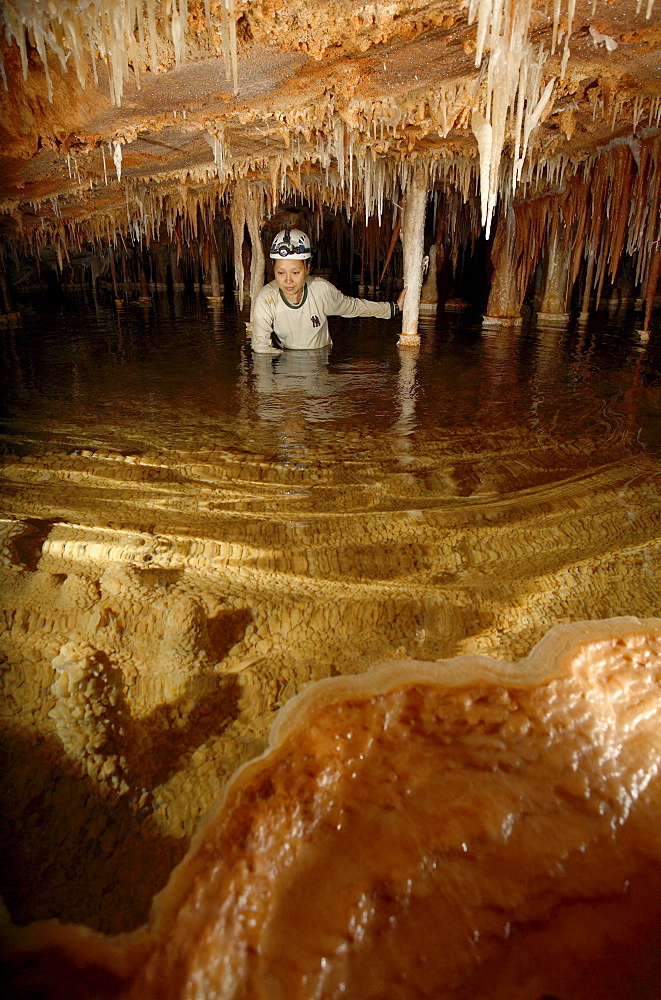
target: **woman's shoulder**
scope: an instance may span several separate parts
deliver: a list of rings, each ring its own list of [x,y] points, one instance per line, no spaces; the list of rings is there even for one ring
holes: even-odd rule
[[[320,276],[312,276],[307,279],[308,285],[313,286],[315,291],[329,291],[334,293],[338,292],[336,288],[330,281]]]

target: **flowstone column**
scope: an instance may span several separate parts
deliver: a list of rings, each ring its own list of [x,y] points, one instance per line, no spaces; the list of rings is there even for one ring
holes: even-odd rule
[[[428,172],[426,164],[417,161],[413,169],[413,175],[405,195],[402,213],[403,275],[404,286],[407,290],[404,298],[400,344],[416,344],[420,342],[418,330],[419,309],[423,270],[425,213],[426,211]]]
[[[210,290],[210,294],[207,294],[207,300],[212,306],[217,307],[222,303],[222,291],[220,277],[220,270],[218,258],[218,253],[215,247],[211,247],[209,268]]]
[[[564,230],[559,223],[555,231],[554,237],[549,248],[545,285],[540,308],[537,317],[537,324],[551,326],[564,326],[569,322],[570,316],[567,307],[569,267],[569,259],[566,251]]]
[[[584,290],[581,311],[578,318],[578,323],[582,325],[587,324],[589,317],[590,304],[595,268],[595,255],[594,248],[590,247],[588,254]]]
[[[517,288],[514,264],[514,257],[516,242],[516,225],[515,214],[511,206],[500,215],[491,253],[491,259],[494,270],[486,313],[483,317],[483,327],[509,327],[520,326],[522,322],[520,296]]]
[[[250,280],[250,304],[251,308],[250,315],[252,320],[252,312],[255,300],[265,281],[265,259],[261,236],[261,220],[263,215],[259,189],[251,185],[247,205],[247,215],[246,219],[251,245]]]
[[[139,277],[140,295],[138,301],[140,305],[147,306],[151,306],[151,298],[149,292],[149,285],[143,261],[141,259],[138,264],[139,272]]]
[[[427,274],[422,287],[419,309],[421,313],[433,314],[437,311],[438,302],[437,281],[437,249],[435,243],[430,248]]]
[[[645,290],[644,302],[645,306],[644,323],[643,328],[638,330],[639,337],[644,342],[649,341],[650,326],[655,296],[661,274],[661,249],[656,249],[653,253],[650,262]]]

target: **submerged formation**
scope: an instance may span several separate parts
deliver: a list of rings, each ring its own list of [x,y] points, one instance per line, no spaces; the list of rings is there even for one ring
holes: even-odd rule
[[[467,655],[440,664],[409,661],[385,665],[360,676],[322,680],[288,703],[278,717],[267,753],[238,771],[196,834],[187,854],[154,904],[149,925],[129,934],[106,938],[81,927],[45,922],[8,934],[8,965],[15,996],[59,996],[64,985],[76,983],[78,997],[184,998],[281,997],[443,997],[536,998],[549,995],[578,1000],[657,996],[660,944],[661,835],[655,819],[660,805],[661,620],[621,619],[556,627],[518,665]]]
[[[284,211],[319,235],[334,229],[329,255],[361,256],[361,280],[373,286],[395,253],[409,292],[403,318],[403,340],[415,338],[424,259],[432,246],[456,268],[458,253],[495,234],[487,321],[516,323],[538,263],[546,275],[536,304],[544,322],[563,323],[572,301],[587,316],[591,298],[616,285],[620,297],[641,299],[643,329],[648,331],[659,269],[659,129],[661,110],[661,13],[653,0],[558,0],[535,6],[529,1],[398,0],[388,3],[250,0],[96,1],[83,7],[65,0],[46,5],[26,0],[5,0],[0,55],[3,153],[0,201],[5,313],[25,277],[21,261],[38,253],[41,267],[87,268],[93,282],[104,272],[116,287],[134,280],[147,300],[150,287],[200,269],[212,297],[220,297],[222,270],[232,267],[240,301],[248,272],[251,298],[264,281],[263,226],[277,232]]]

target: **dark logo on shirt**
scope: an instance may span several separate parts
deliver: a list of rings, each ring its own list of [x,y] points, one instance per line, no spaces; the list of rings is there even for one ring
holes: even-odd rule
[[[314,315],[312,316],[311,317],[311,322],[314,328],[316,328],[320,326],[321,325],[319,317],[315,315]]]

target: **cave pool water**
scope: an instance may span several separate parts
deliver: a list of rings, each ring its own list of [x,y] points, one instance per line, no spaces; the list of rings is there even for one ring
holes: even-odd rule
[[[400,658],[438,660],[473,651],[511,660],[522,659],[553,624],[626,615],[661,617],[661,336],[641,344],[639,314],[598,311],[585,328],[482,330],[480,316],[445,314],[421,320],[421,346],[398,348],[396,322],[331,320],[333,350],[253,357],[243,317],[228,305],[213,309],[201,298],[161,297],[117,311],[83,298],[25,310],[21,324],[0,329],[3,364],[0,407],[2,742],[1,894],[17,923],[54,915],[109,931],[127,930],[145,920],[150,900],[184,852],[196,824],[238,764],[262,751],[276,709],[313,679],[364,671],[376,663]],[[114,756],[130,790],[119,795],[90,749],[90,729],[58,728],[53,661],[68,643],[97,652],[116,672],[122,704],[131,721]]]

